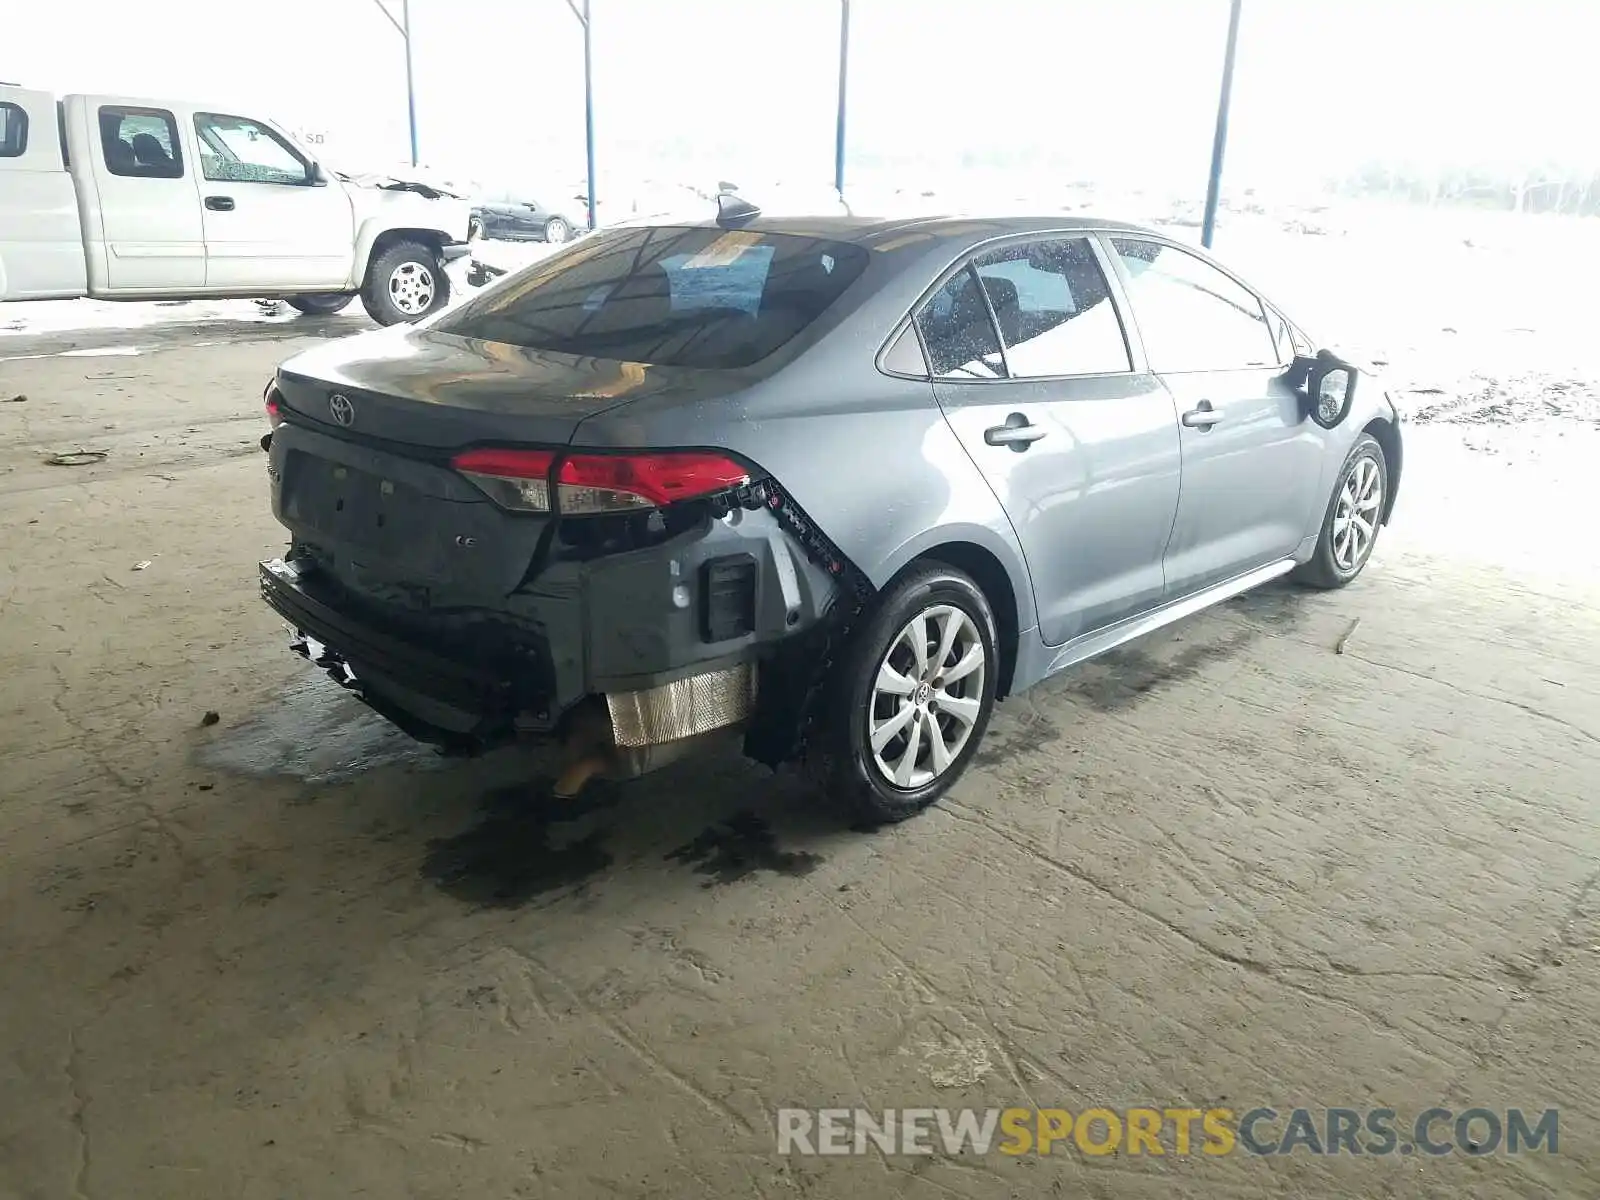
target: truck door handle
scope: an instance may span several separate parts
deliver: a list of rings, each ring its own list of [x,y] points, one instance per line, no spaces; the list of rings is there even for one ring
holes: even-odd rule
[[[1224,419],[1224,415],[1221,411],[1214,409],[1208,400],[1202,400],[1196,408],[1184,413],[1181,419],[1184,426],[1206,430]]]
[[[204,204],[207,209],[214,211],[232,211],[236,208],[234,198],[227,196],[209,196],[204,199]]]
[[[1046,436],[1048,431],[1043,427],[1031,424],[1025,414],[1014,412],[1008,416],[1004,424],[988,428],[985,432],[984,437],[986,443],[993,446],[1010,446],[1014,451],[1023,452],[1034,442]]]

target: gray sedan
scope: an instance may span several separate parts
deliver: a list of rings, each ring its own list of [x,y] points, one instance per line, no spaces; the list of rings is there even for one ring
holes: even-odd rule
[[[420,326],[331,343],[286,362],[267,391],[273,508],[292,538],[285,557],[260,564],[263,597],[295,630],[294,646],[414,736],[469,754],[511,738],[561,739],[570,751],[557,791],[569,794],[594,772],[633,776],[732,735],[762,763],[802,762],[831,794],[875,822],[903,819],[939,799],[974,757],[996,702],[1140,635],[1284,575],[1327,589],[1358,577],[1392,511],[1402,466],[1401,417],[1378,382],[1317,344],[1272,303],[1207,255],[1152,231],[1114,222],[1046,219],[770,220],[727,198],[717,222],[627,227],[597,234]]]

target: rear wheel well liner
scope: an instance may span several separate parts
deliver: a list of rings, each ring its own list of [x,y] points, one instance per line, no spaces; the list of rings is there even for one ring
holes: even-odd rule
[[[971,542],[957,541],[939,544],[922,552],[902,569],[896,577],[929,562],[938,562],[962,571],[971,577],[983,592],[994,615],[998,634],[1000,663],[995,698],[1000,699],[1009,694],[1014,675],[1019,645],[1018,606],[1010,576],[998,558],[990,550]]]

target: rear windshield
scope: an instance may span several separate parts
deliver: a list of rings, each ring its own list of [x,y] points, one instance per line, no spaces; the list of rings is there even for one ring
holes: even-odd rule
[[[777,350],[818,317],[863,272],[869,253],[857,245],[806,236],[694,227],[648,227],[603,233],[505,282],[437,323],[439,332],[532,348],[650,364],[722,369],[749,366]]]

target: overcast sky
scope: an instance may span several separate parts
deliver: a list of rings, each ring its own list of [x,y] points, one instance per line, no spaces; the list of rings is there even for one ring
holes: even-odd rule
[[[959,167],[964,153],[1050,149],[1089,176],[1155,174],[1205,183],[1228,0],[853,0],[850,138],[856,152],[915,154],[925,175]],[[1234,185],[1370,156],[1512,160],[1561,152],[1600,159],[1591,60],[1600,39],[1600,0],[1246,0],[1228,164]],[[0,78],[49,89],[195,98],[326,133],[341,157],[397,163],[407,156],[402,42],[371,0],[272,0],[254,5],[203,0],[7,0]],[[756,173],[821,184],[832,178],[839,0],[593,0],[600,176],[670,173],[672,157],[695,152],[684,174]],[[412,0],[422,159],[455,173],[526,181],[582,179],[581,32],[564,0]]]

